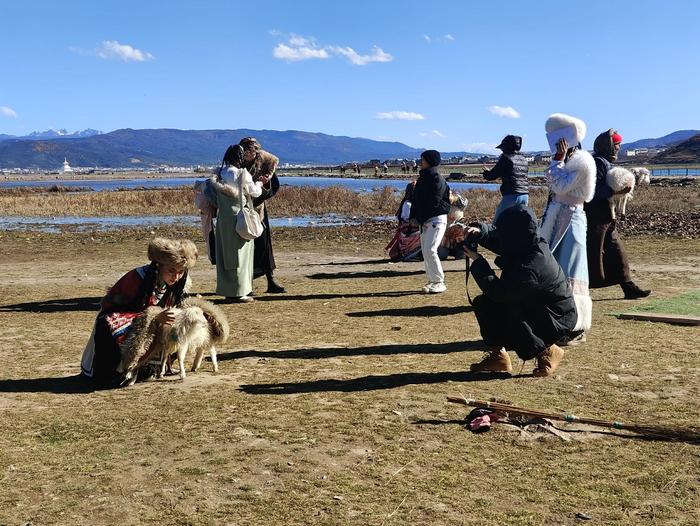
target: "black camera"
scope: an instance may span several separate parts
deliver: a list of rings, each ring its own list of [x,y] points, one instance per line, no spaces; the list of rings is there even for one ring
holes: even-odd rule
[[[468,234],[464,239],[463,243],[462,243],[464,247],[472,251],[476,252],[478,249],[478,241],[481,235],[477,234]]]

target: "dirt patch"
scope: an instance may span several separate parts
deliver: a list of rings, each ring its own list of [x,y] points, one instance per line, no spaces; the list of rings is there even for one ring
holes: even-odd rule
[[[274,231],[280,278],[290,293],[268,296],[257,282],[258,301],[250,305],[222,305],[233,327],[232,339],[220,349],[220,372],[214,375],[207,360],[199,372],[114,391],[94,391],[78,378],[78,362],[103,291],[122,273],[144,262],[146,232],[91,235],[2,234],[0,272],[0,355],[3,365],[0,395],[0,524],[362,524],[460,524],[478,520],[479,524],[576,524],[575,513],[584,510],[601,524],[692,524],[697,522],[699,459],[693,446],[602,435],[590,440],[520,440],[506,428],[475,436],[462,427],[466,410],[445,402],[446,395],[499,396],[520,405],[615,420],[696,425],[700,417],[700,358],[694,329],[623,321],[609,315],[627,306],[618,287],[593,291],[594,319],[587,344],[569,351],[555,379],[529,377],[530,363],[517,378],[492,380],[471,376],[467,366],[480,358],[480,332],[465,300],[463,262],[446,262],[448,293],[436,296],[417,293],[425,280],[421,263],[388,264],[382,252],[385,230],[308,230],[295,235]],[[660,296],[677,294],[698,273],[691,255],[699,252],[698,240],[634,238],[625,241],[638,280]],[[201,259],[194,271],[195,291],[214,301],[215,269]],[[174,229],[166,234],[193,235],[197,233]]]

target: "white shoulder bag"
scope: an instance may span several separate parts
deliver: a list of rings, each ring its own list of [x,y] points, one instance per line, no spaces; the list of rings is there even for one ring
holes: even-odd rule
[[[259,215],[252,207],[244,206],[243,183],[242,179],[247,170],[242,169],[238,175],[240,203],[240,209],[236,216],[236,231],[241,238],[248,240],[252,240],[259,237],[262,233],[264,228]]]

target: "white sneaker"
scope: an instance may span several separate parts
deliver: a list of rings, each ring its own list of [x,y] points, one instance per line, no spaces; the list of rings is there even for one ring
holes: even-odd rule
[[[429,293],[431,288],[433,285],[433,283],[431,282],[427,282],[421,289],[423,293]]]
[[[439,282],[435,283],[430,284],[428,292],[431,293],[441,293],[446,291],[447,290],[446,286],[444,282]]]

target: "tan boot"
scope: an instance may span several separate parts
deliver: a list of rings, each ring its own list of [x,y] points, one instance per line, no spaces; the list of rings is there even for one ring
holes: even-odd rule
[[[564,350],[555,344],[553,344],[536,356],[537,363],[536,367],[533,371],[533,376],[538,377],[544,377],[552,375],[557,368],[564,356]]]
[[[488,372],[499,373],[512,373],[512,367],[510,358],[507,352],[504,348],[484,352],[486,353],[483,358],[479,363],[471,364],[470,369],[473,372],[484,373]]]

